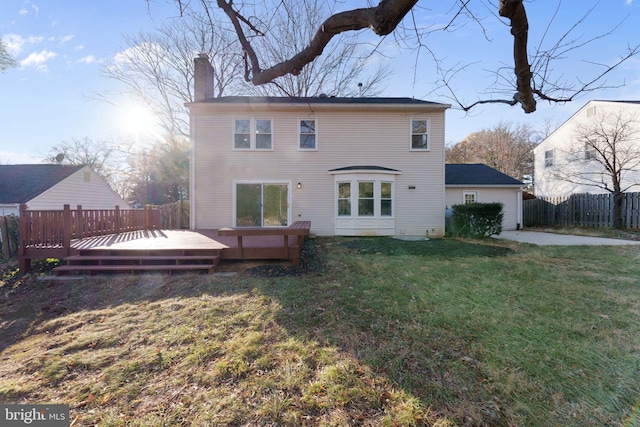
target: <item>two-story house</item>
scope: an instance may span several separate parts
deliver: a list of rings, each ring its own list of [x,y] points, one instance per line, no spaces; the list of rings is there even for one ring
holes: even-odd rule
[[[640,191],[640,161],[640,101],[609,101],[593,100],[588,102],[570,118],[560,126],[534,149],[535,161],[534,165],[535,195],[539,197],[561,197],[582,193],[606,193],[613,190],[610,171],[619,170],[623,190]],[[608,163],[609,170],[603,165]]]
[[[317,235],[369,235],[442,236],[444,232],[445,193],[444,131],[445,111],[450,105],[407,98],[354,98],[320,97],[298,98],[264,97],[213,97],[212,69],[205,54],[195,59],[195,101],[189,104],[192,147],[191,166],[191,229],[206,229],[250,226],[267,227],[287,226],[298,220],[311,221],[311,232]]]

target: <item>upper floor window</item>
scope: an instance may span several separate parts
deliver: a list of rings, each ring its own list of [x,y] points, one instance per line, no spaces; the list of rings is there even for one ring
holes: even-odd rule
[[[234,123],[234,149],[251,149],[268,150],[272,149],[272,119],[253,119],[244,118],[242,119],[236,119]]]
[[[554,150],[548,150],[544,152],[545,157],[544,162],[545,160],[544,166],[546,167],[550,167],[554,165]]]
[[[429,150],[429,140],[428,136],[429,132],[429,123],[428,119],[411,119],[411,150]]]
[[[299,122],[299,149],[304,150],[317,150],[317,119],[300,119]]]
[[[585,143],[585,160],[596,159],[597,157],[597,152],[595,147],[591,144]]]

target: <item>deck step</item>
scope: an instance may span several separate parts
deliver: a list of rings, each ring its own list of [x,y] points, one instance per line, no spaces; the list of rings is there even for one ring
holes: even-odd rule
[[[58,275],[74,272],[79,273],[85,272],[86,273],[113,272],[125,272],[148,271],[164,271],[168,272],[177,271],[200,271],[205,270],[211,273],[215,267],[213,264],[175,264],[153,265],[135,265],[64,265],[56,267],[52,270]]]
[[[181,255],[177,256],[173,255],[145,255],[141,256],[133,255],[75,255],[64,258],[70,264],[78,262],[93,261],[165,261],[169,260],[176,261],[195,261],[199,260],[216,261],[219,257],[216,255]]]
[[[58,275],[80,273],[97,274],[103,272],[132,272],[156,271],[169,272],[202,271],[213,272],[220,258],[219,251],[215,250],[201,251],[197,253],[186,253],[176,254],[174,250],[151,250],[129,251],[124,252],[120,251],[109,252],[104,250],[98,251],[84,251],[77,255],[68,256],[64,259],[66,264],[52,269]]]

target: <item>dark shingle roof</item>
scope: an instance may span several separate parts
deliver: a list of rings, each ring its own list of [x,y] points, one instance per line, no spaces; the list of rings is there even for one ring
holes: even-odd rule
[[[368,165],[364,165],[366,166],[351,166],[333,169],[328,171],[331,172],[339,172],[346,171],[361,170],[378,171],[399,172],[398,170],[384,167]]]
[[[445,164],[445,185],[476,185],[483,186],[487,185],[506,186],[512,186],[523,185],[523,183],[484,164]]]
[[[0,165],[0,203],[6,204],[25,203],[84,167],[83,165],[75,166],[71,166],[47,164],[26,164],[22,165]]]
[[[209,98],[199,102],[222,104],[243,104],[261,103],[284,104],[355,104],[406,105],[424,106],[428,105],[435,106],[440,106],[447,109],[450,105],[435,102],[427,101],[406,97],[337,97],[329,96],[307,97],[260,97],[238,96],[225,96],[227,97]]]

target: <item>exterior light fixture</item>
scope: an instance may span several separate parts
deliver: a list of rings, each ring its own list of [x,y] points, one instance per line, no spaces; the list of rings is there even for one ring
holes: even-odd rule
[[[300,189],[301,189],[302,185],[301,186],[301,182],[298,182],[297,184],[297,188]]]

